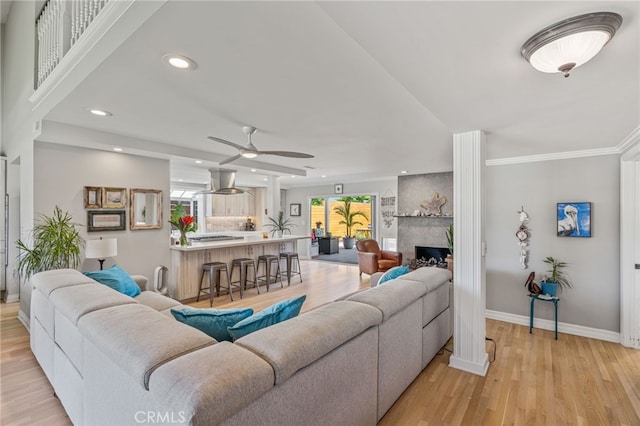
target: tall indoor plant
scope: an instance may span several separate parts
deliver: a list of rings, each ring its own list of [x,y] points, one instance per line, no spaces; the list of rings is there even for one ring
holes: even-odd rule
[[[357,217],[362,217],[366,220],[368,220],[367,216],[364,212],[358,211],[352,211],[351,208],[352,199],[349,197],[344,197],[337,200],[342,201],[343,205],[334,207],[334,212],[339,215],[343,219],[338,223],[346,226],[346,234],[343,239],[343,245],[345,249],[352,249],[355,243],[355,239],[352,234],[352,228],[357,225],[363,225],[362,222],[357,221]]]
[[[284,212],[280,211],[278,214],[277,218],[268,217],[270,223],[265,225],[271,227],[271,234],[280,237],[286,232],[291,233],[290,227],[293,225],[290,218],[285,218]]]
[[[41,221],[35,225],[32,233],[33,239],[32,248],[19,239],[15,242],[20,252],[17,270],[20,275],[27,278],[36,273],[47,270],[66,268],[77,268],[80,263],[80,253],[83,241],[70,214],[56,206],[52,216],[41,215]]]

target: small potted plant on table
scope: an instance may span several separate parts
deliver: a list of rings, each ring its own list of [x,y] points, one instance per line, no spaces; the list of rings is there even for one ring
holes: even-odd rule
[[[567,264],[550,256],[542,261],[550,265],[551,269],[547,271],[550,275],[545,277],[544,281],[541,281],[542,293],[552,296],[556,296],[558,288],[562,291],[565,288],[572,288],[571,284],[567,279],[562,270]]]

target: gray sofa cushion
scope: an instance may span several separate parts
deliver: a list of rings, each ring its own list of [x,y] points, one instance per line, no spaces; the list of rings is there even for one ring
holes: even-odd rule
[[[347,300],[366,304],[374,307],[378,309],[383,313],[384,321],[386,321],[393,315],[421,297],[426,293],[426,288],[424,284],[411,281],[405,281],[401,277],[370,289],[366,291],[358,293],[348,298]]]
[[[284,382],[295,373],[356,336],[371,327],[380,324],[382,316],[378,310],[365,305],[346,301],[338,301],[321,307],[294,318],[250,334],[236,341],[235,343],[254,352],[271,364],[275,374],[275,385]]]
[[[77,324],[79,318],[86,314],[97,310],[120,305],[136,303],[132,298],[115,291],[106,286],[95,282],[86,284],[80,284],[75,286],[59,288],[53,291],[50,295],[50,301],[56,305],[56,310],[68,318],[73,324]]]
[[[80,318],[77,326],[86,339],[90,341],[110,359],[117,364],[144,388],[148,389],[149,377],[156,368],[172,359],[201,348],[214,344],[215,340],[200,331],[172,319],[146,306],[134,303],[107,308],[89,313]]]
[[[269,364],[253,353],[229,342],[221,342],[215,345],[181,356],[159,367],[151,377],[149,385],[152,392],[157,395],[167,395],[166,407],[169,412],[183,412],[186,423],[209,425],[218,424],[225,418],[240,410],[260,396],[274,387],[273,370]]]
[[[181,303],[173,299],[152,291],[144,291],[134,298],[135,301],[146,306],[148,306],[157,311],[163,312],[171,308],[180,308],[185,307]]]
[[[44,271],[36,274],[31,277],[30,280],[33,286],[36,287],[47,297],[55,290],[62,287],[75,286],[81,284],[95,283],[97,282],[73,269],[58,269],[56,270]]]
[[[400,277],[399,279],[421,282],[427,286],[427,293],[431,292],[445,283],[448,283],[451,278],[451,272],[444,268],[430,267],[422,267],[408,273]]]

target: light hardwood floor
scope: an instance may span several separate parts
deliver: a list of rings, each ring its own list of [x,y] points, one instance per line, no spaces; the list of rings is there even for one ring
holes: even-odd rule
[[[564,424],[587,425],[640,425],[640,351],[625,348],[617,344],[563,334],[555,342],[553,332],[537,329],[530,335],[526,327],[487,319],[487,334],[497,342],[496,357],[485,378],[447,367],[450,351],[442,350],[403,394],[381,421],[379,425],[499,425],[506,424],[557,425]],[[70,423],[43,373],[29,349],[29,335],[17,319],[18,304],[0,304],[0,425],[66,425]],[[255,289],[248,290],[243,298],[230,302],[227,295],[215,299],[214,306],[220,308],[249,306],[259,310],[279,300],[301,294],[307,295],[303,311],[312,309],[341,296],[369,286],[368,278],[359,281],[357,267],[323,262],[303,262],[303,284],[295,277],[290,287],[271,286],[271,292],[258,295]],[[190,304],[196,307],[208,307],[208,300]],[[491,359],[494,345],[488,341],[487,348]],[[451,340],[445,348],[451,350]]]

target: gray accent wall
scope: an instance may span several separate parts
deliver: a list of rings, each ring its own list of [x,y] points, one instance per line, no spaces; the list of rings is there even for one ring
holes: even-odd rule
[[[399,195],[398,208],[398,214],[413,215],[416,210],[426,212],[420,205],[422,200],[431,200],[435,192],[448,199],[441,209],[442,215],[447,217],[398,217],[398,249],[403,255],[403,260],[415,259],[415,246],[447,247],[446,230],[453,221],[453,172],[424,174],[403,176],[398,177],[398,191]]]
[[[487,167],[486,193],[487,197],[486,236],[488,249],[486,259],[487,278],[486,309],[529,317],[529,299],[524,284],[529,272],[536,271],[536,282],[540,281],[548,266],[541,261],[549,255],[569,263],[565,271],[575,287],[560,294],[558,321],[566,323],[615,332],[620,332],[620,277],[619,272],[620,250],[620,184],[620,160],[618,155],[602,156]],[[556,237],[556,206],[557,202],[592,202],[592,238]],[[519,247],[514,234],[520,225],[518,212],[522,206],[530,216],[529,269],[522,269],[519,263]],[[536,317],[553,320],[553,304],[536,302]]]
[[[118,256],[104,262],[105,269],[116,263],[130,274],[141,274],[147,276],[151,284],[155,268],[160,265],[170,267],[170,227],[167,221],[170,214],[169,205],[170,169],[168,160],[156,159],[120,153],[88,149],[50,143],[37,142],[35,149],[35,208],[36,216],[43,214],[50,215],[56,205],[69,212],[77,223],[81,224],[80,231],[83,239],[118,238]],[[127,227],[125,231],[87,232],[87,211],[84,207],[84,186],[119,187],[127,189],[127,199],[131,188],[162,190],[163,200],[162,229],[129,230],[128,215],[128,198],[126,213]],[[81,264],[80,271],[90,271],[99,269],[98,260],[88,259]]]

